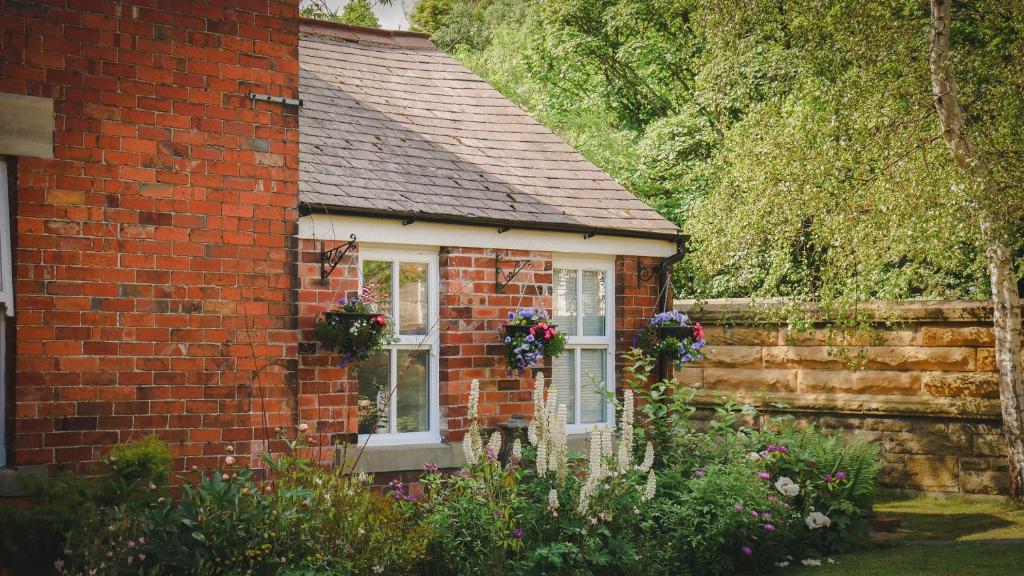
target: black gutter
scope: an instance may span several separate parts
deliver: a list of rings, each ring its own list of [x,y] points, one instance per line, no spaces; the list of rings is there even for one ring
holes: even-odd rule
[[[668,308],[669,283],[671,282],[670,272],[673,265],[683,260],[688,252],[687,247],[690,237],[686,235],[680,235],[677,240],[677,250],[675,254],[667,257],[660,262],[657,267],[659,274],[659,297],[658,308],[660,312],[666,312]]]
[[[678,233],[663,233],[592,227],[575,224],[564,224],[516,221],[503,219],[435,215],[404,211],[343,208],[334,206],[316,205],[302,201],[299,206],[300,217],[314,213],[350,216],[375,217],[392,219],[412,223],[419,221],[446,224],[454,224],[505,229],[522,229],[561,232],[574,232],[581,233],[587,238],[597,235],[620,237],[651,239],[679,242],[680,237]]]

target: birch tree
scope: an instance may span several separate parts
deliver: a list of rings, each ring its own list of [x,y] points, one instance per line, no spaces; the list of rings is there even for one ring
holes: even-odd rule
[[[958,84],[950,59],[952,0],[931,0],[931,45],[929,61],[934,102],[943,138],[958,168],[963,171],[967,185],[977,198],[975,216],[980,231],[987,245],[986,251],[992,294],[996,361],[999,372],[999,390],[1004,433],[1006,440],[1011,478],[1011,497],[1024,501],[1024,378],[1021,361],[1021,309],[1011,244],[1015,218],[1004,219],[1007,198],[1000,191],[1005,187],[1021,187],[1021,182],[1000,183],[995,180],[987,158],[981,154],[973,139],[960,101]]]

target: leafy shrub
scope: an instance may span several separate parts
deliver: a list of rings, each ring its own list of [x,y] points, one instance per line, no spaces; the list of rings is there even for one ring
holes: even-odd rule
[[[235,468],[233,455],[225,456],[223,469],[202,474],[184,481],[178,501],[155,490],[145,501],[101,507],[89,530],[73,530],[69,536],[67,553],[59,560],[66,574],[173,574],[192,575],[225,574],[269,575],[280,574],[407,574],[423,556],[428,540],[428,527],[416,525],[401,504],[370,489],[368,478],[343,475],[308,463],[292,452],[272,461],[272,477],[264,482],[254,478],[252,470]],[[301,452],[305,447],[302,442],[281,437],[292,451]]]
[[[63,472],[50,479],[29,478],[26,483],[29,505],[25,508],[0,505],[0,539],[8,553],[4,554],[0,566],[15,574],[46,573],[53,569],[53,563],[67,546],[67,534],[85,534],[107,529],[106,516],[116,507],[128,507],[148,493],[150,485],[164,485],[169,479],[172,461],[170,449],[167,443],[155,436],[148,436],[134,442],[114,447],[105,460],[111,473],[92,477]]]
[[[150,435],[131,443],[114,446],[109,453],[106,461],[112,473],[112,478],[120,479],[126,483],[165,485],[169,481],[173,460],[169,445],[156,435]]]

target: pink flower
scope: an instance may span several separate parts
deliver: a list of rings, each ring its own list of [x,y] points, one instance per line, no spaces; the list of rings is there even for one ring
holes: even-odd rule
[[[753,555],[753,551],[751,547],[745,545],[741,547],[741,551],[744,555],[749,556]]]
[[[737,503],[733,505],[735,511],[740,511],[743,509],[743,505],[741,503]]]
[[[227,456],[225,459],[225,464],[226,466],[230,466],[234,465],[235,461],[235,458],[231,456]]]
[[[695,340],[703,340],[703,329],[700,323],[695,323],[693,327],[694,335]]]
[[[772,524],[764,524],[763,527],[766,532],[772,532],[776,529],[775,528]]]
[[[770,475],[767,471],[763,471],[758,474],[758,475],[761,479],[765,480],[769,480],[770,479]]]

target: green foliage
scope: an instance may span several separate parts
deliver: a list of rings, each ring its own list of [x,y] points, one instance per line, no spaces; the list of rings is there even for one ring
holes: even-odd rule
[[[0,504],[0,542],[8,552],[0,563],[0,568],[7,568],[13,573],[48,573],[53,567],[52,563],[68,545],[68,534],[100,533],[109,529],[107,519],[114,514],[110,511],[129,509],[145,498],[155,497],[169,478],[172,462],[170,450],[166,442],[155,436],[148,436],[131,443],[117,446],[108,454],[109,473],[101,476],[83,476],[65,471],[49,479],[28,478],[25,482],[29,505],[24,508]]]
[[[251,470],[237,468],[229,454],[223,468],[184,479],[179,500],[154,490],[143,498],[92,506],[89,522],[69,530],[66,553],[61,555],[64,573],[143,574],[211,575],[216,574],[408,574],[424,555],[430,534],[429,527],[413,524],[411,515],[399,503],[370,489],[369,478],[344,475],[313,465],[299,456],[307,447],[302,440],[282,436],[290,451],[278,458],[270,458],[272,474],[270,480],[256,480]]]
[[[340,14],[337,8],[333,8],[326,0],[303,0],[300,10],[300,15],[304,17],[373,28],[381,28],[380,23],[372,10],[375,5],[390,5],[394,0],[350,0],[343,5]]]
[[[992,237],[983,235],[973,214],[982,209],[995,215],[999,235],[1014,249],[1024,241],[1024,68],[1024,8],[1019,1],[973,0],[954,7],[953,60],[967,114],[968,129],[998,183],[998,190],[982,192],[963,179],[941,139],[931,98],[927,4],[906,0],[820,2],[816,0],[736,2],[732,0],[452,0],[442,3],[430,20],[433,39],[526,109],[624,185],[678,224],[692,237],[690,256],[676,270],[676,293],[692,297],[775,296],[821,300],[839,305],[865,299],[984,298],[989,292],[984,251]]]
[[[172,454],[168,443],[155,435],[148,435],[134,442],[115,446],[108,454],[107,463],[113,473],[114,477],[120,478],[128,482],[137,482],[144,485],[152,484],[165,485],[169,480],[173,462]]]
[[[373,11],[369,0],[350,0],[344,7],[338,21],[343,23],[373,28],[380,28],[380,23]]]
[[[450,25],[450,20],[453,9],[453,4],[452,0],[420,0],[415,7],[410,15],[410,20],[414,30],[417,31],[433,34],[444,27]]]

